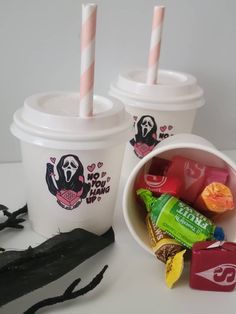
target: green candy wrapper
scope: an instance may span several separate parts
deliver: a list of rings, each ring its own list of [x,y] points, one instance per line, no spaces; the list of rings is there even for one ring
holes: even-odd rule
[[[174,197],[168,194],[162,194],[159,198],[153,197],[151,191],[140,188],[137,192],[138,196],[143,200],[154,224],[174,238],[188,248],[192,248],[192,246],[195,242],[202,241],[209,239],[224,240],[224,233],[221,228],[216,226],[207,218],[188,205]]]

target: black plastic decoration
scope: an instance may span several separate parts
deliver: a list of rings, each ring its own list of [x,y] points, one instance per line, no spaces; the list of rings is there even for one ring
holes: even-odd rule
[[[91,282],[82,288],[76,291],[74,291],[74,290],[80,282],[81,281],[80,277],[72,282],[62,295],[45,299],[35,304],[23,313],[26,314],[34,314],[40,309],[47,306],[53,305],[69,300],[74,299],[87,293],[95,288],[101,281],[105,272],[108,267],[106,264],[101,271],[96,275]]]
[[[8,208],[4,205],[0,204],[0,211],[2,211],[3,215],[7,217],[7,218],[4,222],[0,223],[0,231],[6,228],[23,229],[24,227],[20,224],[25,221],[25,219],[17,217],[23,214],[27,213],[27,205],[25,205],[21,208],[13,212],[9,212]]]
[[[83,229],[74,229],[72,232],[62,233],[51,238],[34,248],[29,247],[27,250],[17,251],[7,251],[0,253],[0,306],[43,286],[57,279],[79,265],[87,259],[114,242],[114,232],[111,227],[106,233],[101,236],[96,235]]]

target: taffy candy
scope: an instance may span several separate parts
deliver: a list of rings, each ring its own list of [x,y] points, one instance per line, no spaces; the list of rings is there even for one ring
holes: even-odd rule
[[[178,196],[180,195],[180,191],[182,184],[180,179],[176,177],[170,177],[160,176],[149,174],[140,173],[137,179],[135,184],[135,188],[138,189],[142,188],[150,190],[156,196],[166,193],[170,194],[174,196]]]
[[[222,228],[214,225],[208,218],[196,211],[191,207],[178,199],[168,194],[163,194],[158,198],[154,197],[151,191],[144,189],[137,190],[137,194],[145,204],[147,210],[150,214],[151,219],[155,225],[159,227],[161,230],[165,231],[172,237],[190,249],[195,242],[202,241],[209,239],[224,240],[224,233]]]
[[[167,286],[171,288],[175,282],[179,279],[182,273],[184,261],[183,256],[186,250],[184,250],[182,245],[172,238],[165,232],[160,229],[154,225],[148,213],[146,217],[146,224],[149,236],[150,242],[151,247],[156,257],[166,265],[165,274],[165,278]]]
[[[205,241],[203,242],[199,242],[194,244],[192,250],[192,254],[190,272],[190,286],[195,289],[205,290],[222,291],[231,291],[235,288],[236,282],[236,243],[222,241]]]
[[[170,165],[167,171],[166,176],[172,176],[180,178],[183,182],[180,198],[187,202],[193,203],[200,192],[202,187],[205,180],[205,176],[206,166],[203,165],[193,160],[179,156],[174,156]]]
[[[215,182],[214,182],[205,187],[205,188],[202,192],[197,199],[195,203],[195,207],[200,209],[198,210],[207,210],[211,212],[218,213],[222,213],[226,211],[234,209],[234,205],[233,196],[230,189],[225,185],[221,183]]]
[[[212,183],[215,182],[221,183],[226,185],[229,174],[227,170],[223,168],[212,167],[210,166],[206,166],[205,177],[204,184],[203,182],[202,190],[207,186]]]

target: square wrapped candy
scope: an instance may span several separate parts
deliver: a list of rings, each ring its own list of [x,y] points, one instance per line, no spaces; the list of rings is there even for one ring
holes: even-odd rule
[[[166,173],[171,163],[170,161],[162,158],[157,157],[153,157],[151,163],[148,173],[151,174],[161,176],[165,176]]]
[[[180,198],[186,202],[193,203],[198,195],[200,191],[205,180],[205,176],[206,166],[199,163],[193,160],[179,156],[174,156],[166,174],[167,177],[176,177],[181,178],[182,182],[182,186],[181,191]]]
[[[190,272],[190,284],[191,288],[203,290],[220,291],[231,291],[235,288],[236,282],[236,243],[231,242],[219,241],[206,241],[202,242],[198,242],[193,245],[192,252],[192,256]]]
[[[179,178],[175,177],[170,177],[160,176],[149,174],[140,173],[136,181],[135,185],[135,189],[137,190],[141,188],[146,189],[150,191],[156,196],[160,196],[160,195],[165,193],[169,194],[173,196],[179,197],[181,188],[182,186],[182,182]]]
[[[223,183],[221,184],[226,184],[229,174],[228,170],[223,168],[213,167],[208,166],[206,167],[205,176],[205,180],[202,187],[202,190],[207,186],[212,183],[214,182]]]

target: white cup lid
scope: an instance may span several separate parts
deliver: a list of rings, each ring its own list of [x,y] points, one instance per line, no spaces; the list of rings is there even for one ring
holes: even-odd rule
[[[185,73],[165,70],[158,70],[158,84],[147,84],[146,79],[147,71],[142,69],[135,70],[130,70],[124,73],[119,74],[117,81],[112,83],[110,89],[110,94],[123,100],[130,105],[135,104],[135,106],[143,106],[144,102],[149,109],[168,110],[182,110],[195,109],[204,105],[205,101],[203,97],[203,92],[202,87],[198,86],[196,78],[193,76]]]
[[[25,100],[23,108],[19,109],[14,115],[14,121],[12,129],[13,134],[22,140],[29,140],[29,136],[33,136],[60,141],[87,141],[106,140],[107,137],[127,132],[131,125],[130,116],[125,110],[123,105],[120,101],[99,96],[94,96],[94,112],[92,117],[82,118],[78,116],[79,106],[79,94],[66,92],[51,92],[38,94],[31,96]]]

